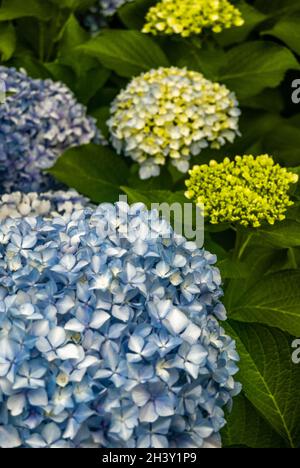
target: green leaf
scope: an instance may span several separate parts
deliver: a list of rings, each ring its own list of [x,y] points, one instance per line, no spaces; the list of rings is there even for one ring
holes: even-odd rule
[[[136,0],[133,2],[127,2],[118,10],[118,14],[121,20],[128,29],[134,29],[141,30],[145,23],[145,18],[147,13],[150,8],[157,3],[157,0]]]
[[[242,99],[257,95],[264,89],[269,87],[274,88],[280,84],[288,70],[299,70],[300,66],[291,51],[284,47],[271,42],[256,41],[244,43],[229,50],[227,54],[227,64],[220,72],[220,80],[226,84],[231,89],[237,93],[238,97]]]
[[[262,11],[270,15],[271,16],[279,16],[279,17],[292,11],[300,9],[299,8],[299,0],[273,0],[269,1],[263,0],[256,0],[255,3],[255,7],[259,8]]]
[[[262,227],[257,230],[257,234],[262,237],[276,247],[287,248],[300,246],[300,223],[296,221],[290,220],[285,221],[276,223],[274,226],[268,226]]]
[[[43,0],[43,3],[39,0],[3,0],[0,10],[0,21],[4,21],[13,20],[24,17],[34,17],[45,21],[50,19],[54,12],[53,8],[47,0]]]
[[[227,60],[226,54],[222,48],[213,46],[212,45],[206,46],[204,43],[201,49],[187,39],[176,42],[167,42],[165,48],[167,54],[173,64],[181,68],[186,67],[195,71],[198,71],[204,74],[206,78],[215,81],[219,80],[220,74],[220,69],[226,66]]]
[[[209,233],[205,232],[204,246],[206,250],[207,250],[214,253],[217,257],[219,262],[220,262],[228,256],[228,254],[226,250],[219,243],[212,239]]]
[[[165,190],[148,190],[150,191],[137,190],[130,187],[122,186],[122,190],[126,193],[129,199],[130,203],[137,203],[141,202],[145,204],[149,209],[151,206],[151,204],[158,203],[168,203],[170,206],[174,203],[178,203],[183,204],[188,202],[184,195],[184,192],[172,192]]]
[[[49,172],[60,181],[86,195],[94,202],[112,202],[117,201],[121,192],[119,186],[126,183],[129,172],[124,160],[107,147],[92,144],[71,149],[67,151],[60,157],[55,165]]]
[[[71,85],[71,89],[74,91],[80,102],[87,104],[90,99],[96,94],[98,90],[104,86],[110,75],[110,71],[101,66],[95,58],[87,56],[82,56],[82,52],[76,47],[85,43],[89,40],[90,36],[87,32],[82,29],[74,15],[70,15],[68,20],[64,27],[62,36],[59,43],[58,58],[54,65],[58,64],[63,66],[67,65],[76,74],[76,78]]]
[[[295,336],[300,336],[300,270],[291,270],[265,276],[261,278],[258,275],[256,284],[247,290],[238,298],[234,297],[228,309],[230,318],[240,321],[252,323],[256,322],[278,328]]]
[[[221,273],[222,279],[232,279],[239,278],[237,279],[246,278],[248,274],[248,269],[247,265],[246,265],[241,262],[234,260],[228,256],[227,257],[223,259],[218,262],[218,268],[220,269]]]
[[[0,23],[0,47],[1,61],[5,61],[9,60],[12,56],[15,50],[16,46],[16,35],[14,27],[11,23]]]
[[[73,11],[78,10],[86,10],[90,7],[95,3],[95,0],[49,0],[53,3],[60,8],[65,8],[69,9]]]
[[[46,66],[32,56],[28,55],[22,53],[14,56],[9,63],[10,63],[10,66],[14,66],[16,68],[24,68],[29,76],[33,78],[38,78],[45,79],[53,77],[52,72],[48,69],[46,64]]]
[[[272,155],[276,157],[277,161],[281,162],[284,166],[295,166],[299,165],[300,155],[300,136],[299,129],[293,126],[288,124],[289,123],[282,119],[282,121],[272,129],[273,130],[265,135],[263,140],[263,144],[265,151]]]
[[[95,110],[90,113],[97,121],[97,125],[98,127],[101,131],[104,137],[108,140],[110,135],[109,132],[108,125],[107,127],[107,122],[110,116],[110,109],[107,105],[102,107]]]
[[[279,435],[285,439],[291,448],[300,447],[300,401],[298,393],[300,386],[300,367],[292,363],[292,345],[293,339],[282,332],[278,330],[257,325],[241,324],[229,320],[224,326],[228,334],[236,340],[241,360],[239,365],[240,371],[237,377],[242,384],[245,395]],[[255,430],[251,425],[249,431]]]
[[[241,1],[237,3],[236,7],[240,10],[245,21],[244,25],[241,27],[234,27],[227,30],[217,35],[216,39],[222,46],[226,46],[244,41],[255,27],[256,27],[268,18],[265,14],[255,8],[244,1]]]
[[[265,35],[270,35],[275,37],[283,41],[284,43],[298,54],[300,54],[300,30],[299,26],[300,18],[300,10],[299,12],[295,12],[291,15],[282,17],[274,26],[273,28],[265,31],[260,34]]]
[[[173,189],[173,182],[172,177],[166,165],[161,168],[160,175],[146,180],[141,180],[139,174],[139,165],[136,164],[132,166],[131,170],[131,174],[129,180],[129,186],[134,188],[139,191],[146,192],[152,191],[154,190],[165,191],[165,190],[169,191]]]
[[[74,92],[75,92],[76,88],[76,76],[72,69],[69,67],[65,65],[61,64],[57,62],[52,62],[50,63],[44,63],[44,67],[50,72],[51,76],[54,81],[60,81],[64,83]]]
[[[262,109],[269,112],[276,112],[280,113],[284,109],[285,105],[284,97],[282,95],[279,89],[267,88],[256,96],[252,96],[248,98],[240,100],[240,103],[242,106],[254,109]]]
[[[156,43],[149,37],[137,31],[109,30],[105,30],[98,36],[92,39],[85,44],[79,47],[79,49],[92,56],[97,58],[105,67],[114,71],[121,76],[130,78],[152,68],[163,66],[168,66],[169,62],[164,53]]]
[[[89,34],[83,29],[82,29],[74,15],[70,15],[70,16],[64,27],[61,39],[60,44],[59,56],[68,55],[76,46],[80,45],[85,42],[89,39]]]
[[[249,448],[286,448],[287,446],[286,442],[278,435],[249,401],[243,394],[234,399],[233,410],[226,416],[227,424],[222,432],[223,447],[228,448],[241,446],[245,446]]]

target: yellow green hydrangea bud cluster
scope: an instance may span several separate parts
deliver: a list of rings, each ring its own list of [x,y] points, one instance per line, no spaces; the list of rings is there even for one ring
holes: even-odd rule
[[[146,17],[146,23],[143,29],[144,33],[173,35],[174,33],[183,37],[188,37],[192,35],[199,35],[205,30],[211,30],[215,33],[219,33],[228,28],[235,26],[242,26],[244,23],[241,12],[227,0],[163,0],[150,9]]]
[[[274,162],[273,158],[268,155],[263,155],[256,157],[251,156],[237,156],[233,162],[228,157],[222,162],[211,161],[209,165],[195,166],[190,172],[190,179],[186,181],[187,190],[186,197],[205,207],[205,214],[212,224],[227,223],[237,223],[243,226],[258,228],[264,221],[272,225],[277,221],[285,220],[287,208],[293,205],[289,195],[290,186],[298,182],[298,176],[284,168]]]
[[[188,171],[190,158],[199,154],[203,148],[209,147],[218,149],[227,142],[233,142],[239,132],[238,127],[240,112],[235,94],[219,83],[214,83],[206,79],[200,73],[174,67],[151,70],[133,79],[125,89],[117,97],[111,106],[111,117],[108,122],[112,143],[119,154],[123,152],[141,165],[140,176],[143,180],[160,174],[160,166],[165,165],[168,157],[177,169],[184,173]]]

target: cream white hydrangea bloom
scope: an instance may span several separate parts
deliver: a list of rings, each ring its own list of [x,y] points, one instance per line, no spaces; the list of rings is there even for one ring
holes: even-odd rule
[[[205,148],[209,147],[218,149],[227,142],[233,142],[239,132],[238,127],[240,112],[235,94],[224,85],[207,80],[201,73],[175,67],[154,69],[135,78],[130,82],[126,89],[119,94],[112,104],[111,111],[111,117],[108,122],[112,144],[119,154],[123,153],[141,165],[140,176],[143,180],[160,174],[160,166],[164,166],[169,158],[177,169],[185,174],[188,170],[191,157],[197,155]]]
[[[91,206],[90,201],[86,198],[79,194],[74,189],[70,189],[66,191],[51,191],[39,194],[35,192],[29,193],[15,192],[0,196],[0,221],[9,218],[35,217],[54,218],[60,216],[68,218],[75,210],[82,210],[87,206]]]

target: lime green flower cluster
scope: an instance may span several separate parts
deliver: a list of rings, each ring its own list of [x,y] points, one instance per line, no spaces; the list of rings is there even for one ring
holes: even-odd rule
[[[233,162],[228,157],[221,163],[212,160],[209,165],[196,166],[189,172],[191,177],[186,183],[187,188],[186,197],[195,201],[197,205],[204,206],[205,214],[212,224],[227,223],[237,223],[243,226],[258,228],[264,221],[272,225],[277,221],[285,220],[287,208],[293,205],[288,193],[291,185],[297,183],[298,176],[284,168],[274,162],[273,158],[268,155],[263,155],[256,157],[250,156],[237,156]]]
[[[238,127],[240,112],[235,94],[231,92],[226,86],[206,80],[201,73],[175,67],[154,69],[133,79],[125,89],[117,97],[111,106],[111,117],[108,122],[112,143],[117,152],[129,157],[140,164],[140,178],[145,179],[159,175],[161,166],[165,165],[168,157],[177,169],[185,174],[188,170],[190,158],[199,154],[203,148],[211,147],[218,149],[228,142],[232,143],[239,132]]]
[[[215,33],[219,33],[228,28],[235,26],[242,26],[244,23],[241,12],[227,0],[163,0],[150,9],[146,17],[146,23],[143,29],[143,33],[150,33],[154,35],[161,34],[171,35],[175,34],[187,37],[200,34],[205,30],[211,30]]]

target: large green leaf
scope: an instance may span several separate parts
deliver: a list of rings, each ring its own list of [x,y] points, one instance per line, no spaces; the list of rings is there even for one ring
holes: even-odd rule
[[[224,31],[216,37],[219,43],[225,46],[232,44],[241,42],[246,39],[252,30],[260,24],[267,19],[267,15],[256,9],[251,5],[242,0],[237,3],[237,8],[241,11],[243,18],[245,22],[242,27],[234,27]]]
[[[52,3],[61,8],[67,8],[74,11],[75,10],[86,10],[95,3],[95,0],[50,0]]]
[[[252,287],[246,290],[243,295],[237,298],[234,297],[229,308],[229,314],[232,319],[244,322],[259,323],[279,328],[295,336],[300,336],[300,270],[293,271],[286,271],[266,276],[262,278],[257,278],[258,282]]]
[[[150,209],[151,204],[160,203],[167,203],[169,204],[178,203],[182,205],[189,202],[184,196],[184,192],[173,192],[165,190],[137,190],[130,187],[122,186],[122,190],[126,193],[129,199],[130,203],[140,202],[145,203]]]
[[[300,401],[298,391],[300,387],[300,366],[294,365],[291,358],[293,339],[278,330],[257,325],[242,324],[231,321],[224,324],[228,333],[236,340],[238,351],[240,355],[240,371],[238,377],[242,384],[244,392],[249,400],[278,433],[282,437],[286,440],[290,447],[296,448],[300,446]],[[255,430],[250,424],[249,431]]]
[[[186,67],[189,69],[203,73],[207,79],[214,81],[218,80],[220,76],[220,70],[222,66],[226,66],[227,60],[225,51],[220,47],[214,47],[203,44],[200,50],[193,42],[187,41],[181,41],[167,42],[165,46],[165,50],[172,64],[182,68]]]
[[[288,121],[283,120],[280,122],[273,128],[271,132],[265,134],[263,141],[263,145],[265,150],[276,157],[277,161],[281,162],[284,165],[295,166],[299,165],[300,157],[300,135],[299,128],[289,125]]]
[[[247,265],[246,265],[241,262],[233,260],[230,256],[228,256],[218,261],[218,267],[221,271],[222,279],[237,279],[246,278],[248,274],[248,269]]]
[[[127,2],[118,10],[118,14],[120,18],[126,27],[130,29],[134,29],[141,30],[145,22],[145,18],[149,8],[157,3],[157,0],[136,0],[133,2]]]
[[[144,71],[161,66],[168,66],[169,64],[167,57],[158,45],[148,36],[137,31],[110,30],[106,30],[99,35],[80,47],[79,49],[92,56],[96,57],[106,67],[116,72],[121,76],[130,78],[134,75],[137,75]]]
[[[274,430],[261,415],[243,394],[234,399],[233,410],[226,416],[227,424],[222,432],[223,447],[225,448],[240,447],[241,446],[249,448],[286,448],[287,444]]]
[[[16,36],[14,26],[10,23],[0,23],[0,49],[1,59],[2,61],[6,61],[10,59],[14,52],[16,47]]]
[[[71,15],[65,25],[63,31],[59,45],[58,58],[62,64],[66,64],[72,67],[78,76],[80,76],[85,72],[86,68],[90,68],[91,58],[87,57],[81,58],[78,50],[76,47],[88,41],[89,37],[89,34],[81,28],[77,20],[74,15]]]
[[[300,54],[300,29],[299,25],[300,19],[300,11],[287,16],[282,17],[274,26],[273,28],[263,32],[262,35],[271,35],[281,40],[298,54]]]
[[[263,239],[268,241],[274,246],[283,248],[298,247],[300,246],[300,223],[296,221],[291,220],[287,220],[276,224],[272,226],[261,227],[257,232]]]
[[[39,0],[3,0],[0,10],[0,21],[12,20],[24,17],[33,17],[37,18],[41,20],[46,20],[50,19],[53,14],[54,10],[51,5],[49,1],[45,0],[42,2]]]
[[[100,65],[98,61],[93,57],[87,56],[82,56],[82,52],[76,47],[85,43],[89,40],[90,36],[87,32],[82,29],[74,15],[71,14],[63,29],[63,33],[59,44],[58,59],[47,67],[53,72],[57,66],[68,66],[76,75],[76,79],[71,83],[71,87],[80,101],[85,104],[96,94],[98,90],[104,86],[110,75],[110,72]]]
[[[273,88],[279,85],[283,79],[287,71],[292,69],[299,70],[300,66],[296,59],[290,50],[273,42],[256,41],[252,42],[246,42],[229,50],[227,54],[227,65],[220,70],[220,80],[228,85],[230,89],[234,90],[240,98],[245,98],[256,95],[266,88]]]
[[[274,112],[281,113],[285,106],[285,102],[284,98],[282,94],[278,88],[266,88],[260,93],[256,96],[251,96],[251,97],[240,100],[241,105],[253,109],[262,109],[269,112]]]
[[[277,16],[281,17],[283,15],[299,9],[299,0],[255,0],[254,4],[257,8],[271,16]]]
[[[112,202],[117,201],[121,193],[119,186],[126,183],[128,175],[128,169],[122,158],[117,156],[113,151],[108,148],[97,145],[87,145],[68,150],[60,157],[55,165],[49,172],[60,181],[86,195],[94,202]]]

